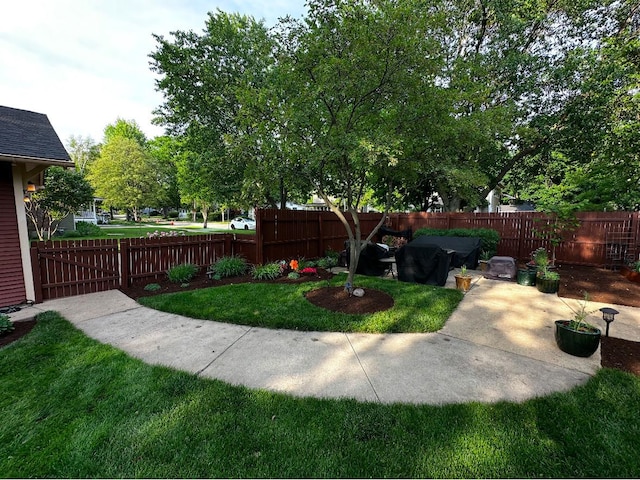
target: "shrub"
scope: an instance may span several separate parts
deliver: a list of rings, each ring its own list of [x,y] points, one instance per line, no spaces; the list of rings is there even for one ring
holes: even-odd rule
[[[198,270],[198,266],[191,264],[182,264],[171,268],[166,272],[170,281],[174,283],[179,283],[183,284],[188,282],[194,277]]]
[[[151,283],[146,285],[145,284],[144,290],[147,291],[156,291],[160,289],[161,287],[159,284],[155,283]]]
[[[77,222],[76,227],[76,232],[78,232],[81,237],[94,236],[99,236],[103,235],[103,230],[95,224],[87,222]]]
[[[174,210],[173,211],[169,211],[167,217],[170,219],[178,219],[179,217],[179,212]]]
[[[9,318],[9,316],[5,314],[0,314],[0,335],[13,331],[15,327]]]
[[[247,264],[244,258],[237,256],[226,256],[218,259],[211,267],[214,277],[222,278],[243,275],[247,269]]]
[[[317,266],[324,269],[329,270],[334,267],[337,266],[338,261],[338,257],[328,256],[322,258],[317,261]]]
[[[460,228],[456,229],[441,229],[424,228],[416,230],[414,234],[414,238],[425,235],[432,236],[472,237],[479,237],[481,240],[481,248],[483,252],[488,252],[489,256],[494,256],[497,252],[498,244],[500,240],[500,235],[496,230],[483,228],[477,229],[464,229]]]
[[[271,263],[263,265],[255,265],[252,270],[252,278],[259,280],[271,280],[279,277],[281,273],[280,264],[278,263]]]

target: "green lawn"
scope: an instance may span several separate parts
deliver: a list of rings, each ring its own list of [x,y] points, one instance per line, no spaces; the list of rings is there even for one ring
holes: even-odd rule
[[[357,286],[382,290],[394,297],[395,306],[387,311],[364,315],[351,315],[333,312],[314,306],[304,298],[305,292],[328,284],[337,286],[345,284],[345,274],[335,275],[331,282],[291,284],[237,284],[141,298],[140,303],[149,307],[190,317],[271,328],[282,328],[311,331],[365,332],[374,333],[417,332],[433,332],[441,329],[464,295],[457,290],[388,280],[375,277],[357,276],[355,282]]]
[[[90,339],[55,313],[40,314],[36,328],[24,339],[0,350],[2,404],[0,408],[0,477],[19,477],[375,477],[640,477],[638,446],[640,431],[640,378],[614,370],[602,370],[583,387],[523,403],[471,404],[440,406],[377,405],[346,400],[297,399],[284,395],[236,387],[164,368],[146,365],[113,348]]]
[[[138,225],[134,226],[100,226],[102,235],[67,238],[70,240],[112,238],[137,238],[146,237],[148,233],[160,232],[171,233],[176,232],[180,234],[191,235],[197,235],[217,233],[233,233],[243,235],[254,235],[256,231],[252,230],[245,231],[243,230],[230,230],[226,228],[210,228],[204,229],[200,226],[189,226],[149,225]],[[60,239],[65,240],[62,236]]]

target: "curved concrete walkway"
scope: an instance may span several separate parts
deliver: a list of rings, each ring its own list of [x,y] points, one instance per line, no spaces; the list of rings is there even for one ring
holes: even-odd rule
[[[308,332],[263,329],[188,318],[156,311],[142,306],[116,290],[49,301],[12,314],[12,319],[20,319],[47,310],[56,310],[89,336],[120,349],[148,363],[166,366],[234,384],[280,392],[302,397],[345,398],[384,403],[442,404],[470,402],[520,401],[570,389],[587,381],[600,367],[600,351],[586,359],[563,354],[555,345],[552,320],[568,317],[575,302],[512,283],[476,278],[473,286],[441,331],[427,334],[375,334]],[[621,313],[611,327],[611,336],[640,341],[640,309],[616,307]],[[589,320],[604,327],[602,319],[594,316]],[[603,306],[594,302],[592,310]]]

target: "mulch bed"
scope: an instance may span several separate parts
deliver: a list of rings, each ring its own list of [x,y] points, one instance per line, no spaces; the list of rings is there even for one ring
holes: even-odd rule
[[[13,342],[17,340],[23,336],[27,334],[35,327],[36,321],[34,320],[26,320],[24,321],[19,321],[13,322],[14,326],[14,330],[10,332],[0,336],[0,348]]]
[[[597,302],[631,306],[640,308],[640,283],[635,283],[628,280],[618,272],[592,267],[563,265],[558,267],[561,278],[559,297],[582,299],[585,291],[589,294],[590,299]],[[314,290],[307,294],[307,299],[316,305],[334,311],[341,311],[347,313],[369,313],[385,310],[393,306],[393,299],[387,293],[372,289],[366,289],[363,297],[350,297],[344,293],[342,287],[327,287]],[[612,337],[602,337],[601,346],[602,366],[619,369],[640,376],[640,343]],[[185,287],[163,279],[155,281],[161,288],[153,292],[144,290],[145,283],[121,290],[127,295],[134,299],[147,296],[231,284],[257,282],[249,275],[219,280],[210,280],[202,271]],[[16,329],[8,335],[0,336],[0,347],[12,342],[29,332],[36,322],[15,322]],[[294,280],[282,277],[267,283],[284,283],[321,282],[332,277],[331,273],[318,268],[318,274],[313,276],[303,276]]]

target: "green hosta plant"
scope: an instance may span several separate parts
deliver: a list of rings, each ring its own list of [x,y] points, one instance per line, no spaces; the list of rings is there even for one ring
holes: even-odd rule
[[[278,263],[271,263],[263,265],[254,265],[252,272],[252,278],[259,280],[271,280],[279,277],[281,273],[280,264]]]
[[[167,272],[167,276],[171,282],[184,284],[189,282],[196,274],[198,270],[198,266],[191,264],[183,264],[170,268]]]
[[[144,290],[147,291],[156,291],[161,289],[161,287],[159,284],[155,283],[151,283],[146,285],[145,284]]]
[[[15,328],[8,315],[4,314],[0,314],[0,335],[2,335],[10,332],[14,330]]]
[[[212,265],[210,269],[213,273],[214,277],[218,279],[242,275],[247,271],[247,264],[244,258],[237,256],[226,256],[220,258]]]

